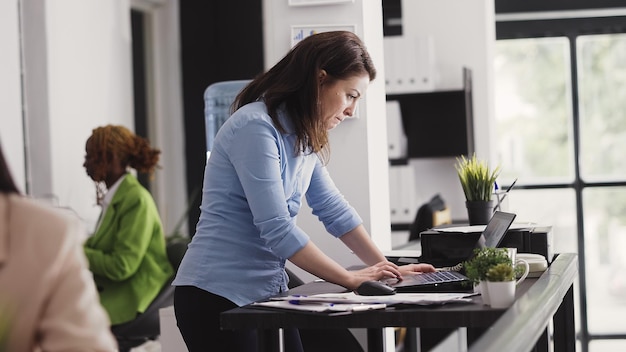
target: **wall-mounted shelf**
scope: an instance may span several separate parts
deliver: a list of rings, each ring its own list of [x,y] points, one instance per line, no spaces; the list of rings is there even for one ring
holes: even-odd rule
[[[413,221],[418,207],[414,198],[415,179],[414,170],[409,163],[410,159],[425,158],[438,158],[457,157],[461,155],[470,156],[474,151],[471,71],[465,67],[463,71],[464,81],[463,89],[456,90],[387,94],[387,101],[398,101],[392,104],[394,109],[388,109],[389,125],[394,133],[389,133],[390,197],[390,217],[392,231],[407,231]],[[393,140],[401,137],[407,140]],[[398,153],[399,147],[404,153]]]
[[[452,157],[472,154],[474,150],[471,71],[464,67],[464,89],[454,90],[410,93],[387,95],[387,101],[399,101],[403,127],[408,143],[407,158]]]
[[[389,162],[390,166],[397,166],[404,165],[408,165],[409,161],[409,158],[395,158],[393,159],[389,159]]]

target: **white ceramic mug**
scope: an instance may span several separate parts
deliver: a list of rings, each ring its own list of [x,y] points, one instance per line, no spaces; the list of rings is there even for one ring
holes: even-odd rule
[[[518,248],[506,248],[508,253],[508,255],[511,259],[514,268],[516,268],[521,265],[524,266],[524,271],[522,275],[516,280],[516,285],[518,285],[524,281],[528,275],[530,271],[529,263],[526,260],[522,259],[516,259],[517,249]]]
[[[517,259],[514,263],[514,268],[516,268],[520,265],[524,265],[524,271],[522,275],[516,281],[516,285],[518,285],[525,280],[529,273],[530,269],[529,263],[525,260],[523,259]]]
[[[486,282],[487,287],[483,287],[480,289],[488,289],[489,305],[494,308],[508,308],[515,300],[515,296],[516,286],[523,282],[529,274],[530,268],[528,262],[522,259],[515,259],[516,249],[514,248],[507,248],[509,256],[510,256],[513,263],[513,267],[516,268],[522,264],[524,267],[524,271],[522,275],[514,281],[490,282]]]

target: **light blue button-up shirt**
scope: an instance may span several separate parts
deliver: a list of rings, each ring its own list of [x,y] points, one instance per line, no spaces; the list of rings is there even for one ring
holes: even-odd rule
[[[191,285],[224,297],[239,305],[245,305],[278,293],[287,289],[287,277],[284,270],[285,261],[308,243],[310,237],[296,225],[296,220],[304,194],[313,212],[323,223],[327,231],[335,237],[340,237],[363,222],[338,190],[316,154],[308,153],[295,154],[295,134],[285,111],[279,109],[278,116],[287,133],[281,133],[274,125],[263,102],[255,102],[242,107],[228,119],[218,132],[205,170],[200,218],[193,239],[181,264],[173,284],[178,286]]]

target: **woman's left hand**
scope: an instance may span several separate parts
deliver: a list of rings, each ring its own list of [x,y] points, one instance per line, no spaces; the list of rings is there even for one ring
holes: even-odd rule
[[[437,270],[430,264],[421,263],[419,264],[409,264],[403,265],[398,267],[402,275],[407,275],[414,274],[420,272],[433,272]]]

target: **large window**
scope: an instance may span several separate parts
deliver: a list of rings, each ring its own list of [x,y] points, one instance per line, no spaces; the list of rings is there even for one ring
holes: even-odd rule
[[[569,46],[567,38],[538,38],[504,40],[498,41],[495,60],[497,85],[495,93],[498,147],[499,157],[503,167],[503,179],[521,178],[526,184],[572,182],[574,178],[574,169],[572,143],[571,81],[569,59]]]
[[[626,248],[626,186],[591,187],[596,183],[626,182],[626,163],[624,157],[626,146],[626,56],[626,34],[581,35],[577,40],[577,68],[579,91],[580,161],[580,174],[583,181],[591,185],[583,190],[583,205],[585,224],[585,235],[584,242],[586,251],[585,270],[587,275],[588,329],[591,334],[626,334],[626,325],[617,317],[626,315],[626,257],[622,250]],[[626,350],[625,340],[621,349]]]
[[[574,192],[566,186],[573,183],[575,176],[572,124],[571,84],[568,39],[560,37],[501,40],[496,45],[495,69],[496,85],[496,135],[498,160],[502,167],[500,183],[510,184],[517,178],[517,189],[509,199],[509,207],[517,212],[519,220],[553,225],[555,252],[578,252],[576,232],[576,201]],[[519,186],[544,185],[556,188],[521,190]]]
[[[626,145],[626,36],[622,27],[607,24],[621,21],[615,18],[587,18],[583,21],[553,19],[549,20],[509,22],[498,27],[495,60],[496,133],[498,158],[502,166],[502,183],[509,184],[517,179],[516,187],[509,197],[509,208],[517,212],[519,219],[553,225],[554,251],[579,253],[579,279],[576,286],[577,314],[576,324],[582,351],[626,351],[626,324],[622,323],[626,312],[626,255],[622,252],[626,247],[626,161],[623,156]]]
[[[583,35],[577,38],[577,45],[579,94],[581,151],[580,155],[581,167],[581,177],[586,181],[599,181],[624,180],[626,173],[626,164],[623,154],[626,148],[626,34]]]

